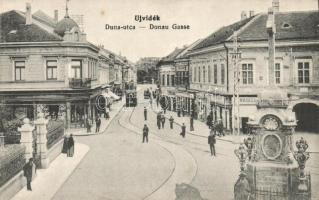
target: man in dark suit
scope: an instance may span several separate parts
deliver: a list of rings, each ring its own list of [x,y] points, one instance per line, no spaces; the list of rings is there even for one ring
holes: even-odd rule
[[[161,127],[161,115],[159,112],[157,115],[157,124],[159,130]]]
[[[211,156],[216,156],[216,152],[215,147],[216,140],[215,135],[213,130],[211,130],[210,135],[208,137],[208,143],[210,146]]]
[[[35,164],[33,162],[33,158],[30,158],[28,163],[25,164],[23,168],[24,172],[24,176],[26,177],[27,181],[27,190],[32,191],[31,185],[32,179],[35,174],[35,169],[36,171]]]
[[[181,129],[182,127],[182,132],[179,134],[184,138],[185,138],[186,132],[186,127],[184,123],[183,122]]]
[[[146,139],[147,144],[148,142],[148,137],[149,129],[146,124],[144,124],[143,131],[143,139],[142,143],[144,143],[145,139]]]

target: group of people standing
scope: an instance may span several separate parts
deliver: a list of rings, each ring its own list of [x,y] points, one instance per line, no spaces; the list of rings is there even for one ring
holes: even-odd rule
[[[63,146],[62,149],[62,153],[67,154],[67,157],[73,157],[74,153],[74,139],[72,134],[68,135],[67,134],[64,138]]]

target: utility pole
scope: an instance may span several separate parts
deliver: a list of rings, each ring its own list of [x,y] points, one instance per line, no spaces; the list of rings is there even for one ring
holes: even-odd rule
[[[237,32],[234,32],[233,39],[233,51],[229,54],[231,54],[232,62],[233,62],[234,78],[234,83],[232,103],[233,107],[232,111],[232,129],[233,135],[235,132],[236,127],[237,129],[237,135],[241,134],[240,133],[240,121],[239,102],[239,94],[240,74],[240,66],[241,52],[239,52],[238,47],[238,37]],[[235,127],[235,120],[237,125]]]

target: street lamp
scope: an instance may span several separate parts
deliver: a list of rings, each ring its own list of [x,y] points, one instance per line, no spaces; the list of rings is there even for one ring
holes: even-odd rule
[[[216,86],[214,89],[214,120],[217,121],[217,104],[216,106],[217,100],[217,92],[218,88]]]

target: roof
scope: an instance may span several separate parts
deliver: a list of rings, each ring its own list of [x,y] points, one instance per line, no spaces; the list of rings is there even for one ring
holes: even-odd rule
[[[303,11],[301,12],[279,12],[275,14],[276,34],[276,40],[309,39],[319,39],[319,22],[318,11]],[[266,28],[266,24],[268,17],[268,13],[262,13],[246,19],[239,21],[230,25],[221,28],[213,33],[207,37],[193,48],[190,50],[196,50],[219,44],[225,42],[230,41],[232,36],[235,31],[239,31],[238,36],[240,39],[240,41],[251,41],[268,40],[268,36]]]
[[[255,16],[248,18],[232,24],[221,28],[204,39],[198,44],[194,47],[191,49],[194,50],[204,48],[206,47],[215,45],[221,43],[225,41],[231,36],[233,35],[233,33],[241,28],[254,18]]]
[[[33,18],[34,18],[54,28],[56,25],[56,23],[53,18],[48,15],[42,11],[40,10],[39,10],[33,14]]]
[[[304,11],[302,12],[284,12],[275,14],[276,34],[276,40],[299,39],[319,39],[319,18],[318,11]],[[268,16],[265,12],[240,33],[239,36],[242,41],[263,40],[268,40],[268,36],[266,28],[266,24]],[[286,24],[286,28],[283,26]]]
[[[54,32],[63,37],[65,33],[65,31],[69,31],[74,27],[75,27],[79,28],[78,24],[72,19],[70,17],[66,16],[63,19],[58,22],[54,30]]]
[[[187,48],[188,47],[185,47],[181,48],[175,48],[175,50],[165,57],[164,57],[159,61],[164,62],[170,62],[174,61],[175,58]]]
[[[14,10],[6,12],[0,14],[0,42],[31,42],[54,41],[61,41],[62,39],[58,36],[52,33],[50,33],[35,24],[28,25],[24,24],[27,22],[26,21],[24,14]]]

